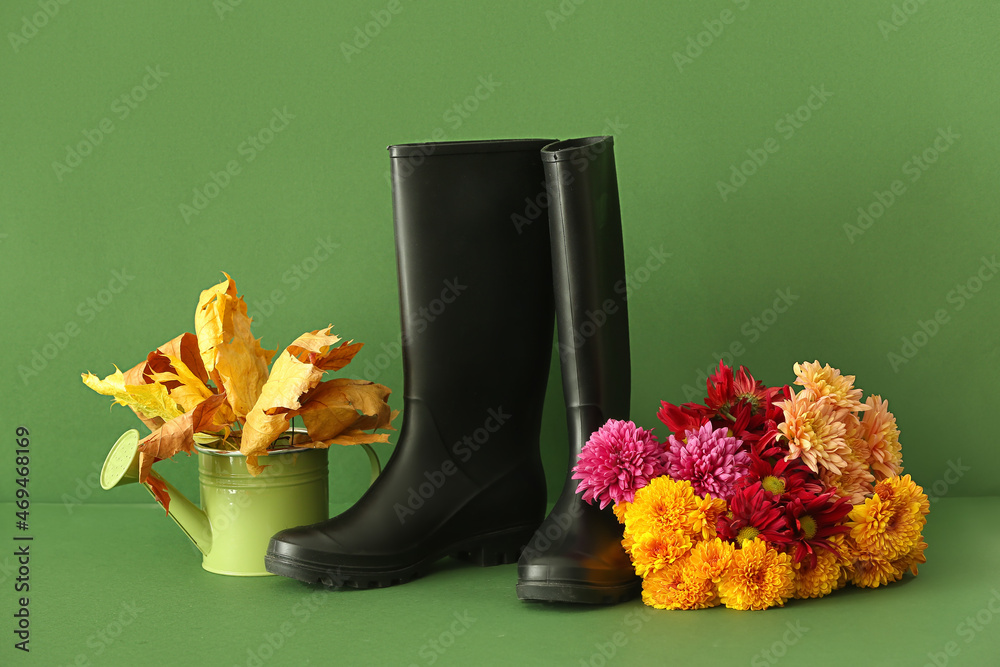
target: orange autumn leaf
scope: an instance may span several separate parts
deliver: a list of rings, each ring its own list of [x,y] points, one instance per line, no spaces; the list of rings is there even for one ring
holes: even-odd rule
[[[329,333],[332,325],[323,329],[304,333],[285,349],[274,364],[255,404],[248,414],[242,433],[240,450],[247,458],[248,469],[256,475],[262,469],[257,460],[258,456],[265,455],[269,445],[288,428],[290,419],[302,406],[300,399],[320,384],[323,375],[326,370],[338,370],[347,365],[360,348],[360,344],[345,343],[337,347],[333,346],[342,339]]]
[[[184,413],[169,420],[160,428],[141,440],[139,444],[140,460],[139,482],[145,482],[153,463],[157,460],[168,458],[181,451],[190,453],[195,443],[194,434],[198,432],[207,432],[218,430],[213,421],[216,413],[226,400],[225,394],[213,394],[211,397],[200,403],[189,412]]]
[[[257,400],[268,375],[268,365],[276,351],[264,349],[251,333],[251,320],[247,314],[247,306],[243,298],[237,295],[235,282],[225,273],[227,280],[202,292],[195,316],[196,332],[200,355],[206,371],[226,393],[228,402],[239,421],[243,422]]]

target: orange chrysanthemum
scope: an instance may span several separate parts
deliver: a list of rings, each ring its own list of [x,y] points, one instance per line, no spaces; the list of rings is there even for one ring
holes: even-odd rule
[[[732,561],[719,586],[719,595],[722,603],[730,608],[742,610],[750,609],[759,610],[774,606],[782,606],[795,591],[795,579],[790,555],[779,552],[759,538],[755,538],[733,553]]]
[[[613,512],[615,516],[621,524],[625,524],[625,515],[627,511],[629,504],[626,500],[622,502],[616,503],[613,506]]]
[[[789,452],[787,460],[799,458],[814,472],[818,472],[820,466],[839,476],[847,465],[845,458],[851,451],[845,439],[847,428],[845,420],[848,413],[837,408],[828,396],[815,400],[809,391],[801,391],[788,400],[777,403],[784,413],[784,421],[778,426],[781,436],[788,442]]]
[[[646,605],[660,609],[681,610],[699,609],[719,605],[719,600],[711,581],[692,575],[685,561],[679,561],[644,578],[643,582],[642,599]]]
[[[902,461],[901,446],[899,442],[899,432],[895,418],[888,409],[888,402],[876,395],[868,398],[866,403],[868,408],[861,423],[860,436],[864,439],[867,457],[865,460],[875,473],[876,478],[880,480],[889,477],[897,476],[903,470]]]
[[[850,536],[856,545],[861,558],[877,559],[886,563],[903,557],[910,553],[919,542],[929,509],[929,502],[921,488],[907,475],[902,477],[890,477],[875,485],[873,497],[865,500],[863,504],[855,505],[848,516],[847,524],[851,529]]]

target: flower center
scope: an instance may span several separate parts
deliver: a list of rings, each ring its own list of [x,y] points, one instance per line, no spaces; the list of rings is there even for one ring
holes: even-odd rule
[[[753,526],[745,526],[738,531],[736,539],[740,544],[742,546],[759,535],[760,530]]]
[[[804,515],[798,519],[803,533],[807,540],[815,537],[817,530],[817,526],[814,518],[809,515]]]
[[[786,485],[783,478],[769,475],[762,480],[762,487],[766,490],[775,495],[780,495],[785,492]]]

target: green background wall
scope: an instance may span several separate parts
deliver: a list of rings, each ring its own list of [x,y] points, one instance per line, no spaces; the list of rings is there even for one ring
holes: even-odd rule
[[[906,468],[933,493],[960,496],[1000,493],[1000,460],[994,432],[1000,281],[994,278],[1000,216],[1000,81],[997,3],[935,1],[815,3],[738,0],[660,4],[546,0],[516,3],[379,1],[342,3],[180,2],[53,2],[47,17],[36,1],[16,0],[0,5],[0,273],[3,283],[2,434],[12,448],[15,425],[27,425],[33,435],[32,491],[35,502],[147,502],[140,488],[101,492],[93,474],[117,435],[136,423],[130,412],[85,389],[78,374],[132,367],[151,349],[192,326],[198,293],[229,272],[256,313],[256,332],[270,348],[333,321],[336,333],[368,344],[349,369],[359,377],[399,335],[387,144],[444,138],[459,139],[615,134],[628,268],[638,285],[631,299],[634,420],[650,428],[660,400],[685,401],[685,384],[702,394],[704,372],[726,349],[768,384],[789,382],[794,361],[821,359],[857,376],[860,387],[888,398],[902,428]],[[544,455],[554,483],[565,474],[566,446],[557,369],[554,365],[545,415]],[[363,491],[366,463],[362,451],[333,450],[332,501],[348,503]],[[198,213],[181,210],[232,160],[239,170]],[[194,459],[157,466],[184,490],[196,490]],[[402,395],[401,362],[397,355],[376,378]],[[260,150],[243,143],[271,123],[278,111],[273,140]],[[12,456],[0,468],[3,501],[12,498]],[[660,248],[670,259],[651,274],[641,267]],[[792,303],[782,314],[771,311],[780,292]],[[310,259],[324,245],[338,245],[323,262]],[[126,278],[120,293],[106,291],[117,272]],[[878,216],[858,227],[859,206]],[[79,161],[67,152],[96,141]]]

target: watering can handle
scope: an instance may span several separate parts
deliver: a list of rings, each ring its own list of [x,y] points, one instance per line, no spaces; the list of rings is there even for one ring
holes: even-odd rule
[[[371,474],[370,485],[373,484],[381,472],[381,465],[378,457],[376,453],[370,445],[366,443],[361,443],[361,445],[367,453],[369,459],[371,470]]]

